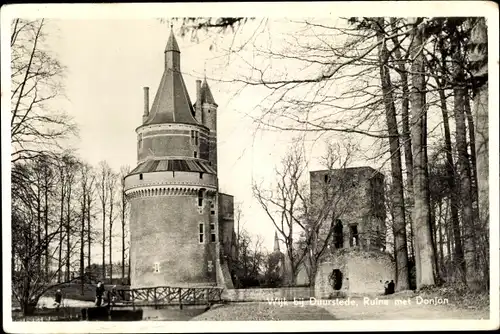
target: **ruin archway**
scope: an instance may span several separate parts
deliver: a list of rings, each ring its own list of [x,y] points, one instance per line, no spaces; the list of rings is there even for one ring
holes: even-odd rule
[[[342,287],[342,280],[343,276],[342,272],[338,269],[334,269],[331,273],[329,279],[331,285],[334,290],[340,290]]]

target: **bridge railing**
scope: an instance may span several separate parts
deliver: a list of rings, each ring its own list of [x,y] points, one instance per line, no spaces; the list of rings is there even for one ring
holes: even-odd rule
[[[171,305],[178,305],[182,307],[182,305],[204,305],[221,302],[222,298],[223,288],[217,287],[180,287],[159,286],[155,287],[151,287],[130,289],[117,289],[118,299],[121,305],[132,305],[133,309],[137,306],[154,306],[156,309],[158,306]]]

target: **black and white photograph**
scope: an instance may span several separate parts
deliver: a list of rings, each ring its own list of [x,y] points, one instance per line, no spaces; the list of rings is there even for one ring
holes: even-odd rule
[[[486,1],[371,2],[48,4],[8,5],[1,7],[3,330],[24,333],[288,331],[499,329],[499,283],[498,4]]]

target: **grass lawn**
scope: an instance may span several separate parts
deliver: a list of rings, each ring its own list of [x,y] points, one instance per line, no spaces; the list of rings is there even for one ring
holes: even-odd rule
[[[316,306],[306,305],[303,307],[293,305],[293,302],[288,302],[287,305],[280,306],[276,305],[270,305],[266,302],[250,302],[246,303],[232,303],[214,307],[206,312],[192,319],[194,321],[229,321],[238,320],[242,321],[261,320],[335,320],[334,316],[324,309]]]

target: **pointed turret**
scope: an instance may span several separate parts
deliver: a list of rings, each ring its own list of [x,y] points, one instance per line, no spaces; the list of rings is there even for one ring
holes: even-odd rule
[[[279,245],[279,241],[277,232],[275,231],[274,247],[274,252],[280,252]]]
[[[207,103],[217,106],[210,89],[206,79],[206,77],[205,77],[201,86],[201,102],[202,104]]]
[[[154,100],[148,116],[143,125],[167,123],[176,123],[199,124],[193,116],[194,110],[187,91],[180,69],[180,52],[179,48],[172,29],[165,49],[165,68]]]
[[[173,26],[171,26],[171,31],[165,50],[165,52],[173,51],[175,52],[179,52],[180,54],[180,50],[177,42],[175,37],[173,33]]]

